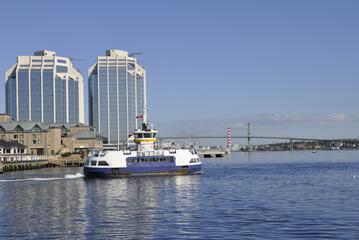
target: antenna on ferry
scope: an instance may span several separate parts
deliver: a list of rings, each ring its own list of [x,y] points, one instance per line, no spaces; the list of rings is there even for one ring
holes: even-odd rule
[[[147,113],[148,109],[147,110],[147,105],[144,105],[143,114],[143,123],[146,124],[147,124],[147,119],[148,121],[147,117]]]

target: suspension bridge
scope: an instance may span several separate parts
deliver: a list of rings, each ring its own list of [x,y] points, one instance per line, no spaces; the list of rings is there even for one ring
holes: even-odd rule
[[[227,135],[217,136],[197,136],[193,135],[187,136],[161,136],[157,138],[161,141],[166,140],[177,140],[182,139],[180,140],[197,139],[227,139],[227,145],[231,145],[232,138],[233,139],[247,139],[247,146],[249,151],[252,151],[253,148],[252,143],[252,139],[259,139],[278,140],[289,141],[291,151],[292,149],[293,151],[293,142],[295,141],[314,142],[343,142],[347,141],[359,143],[359,139],[343,138],[332,139],[318,138],[307,138],[299,137],[277,136],[258,136],[254,135],[253,137],[251,134],[251,130],[249,122],[248,124],[247,135],[245,136],[232,136],[231,134],[231,130],[229,127],[227,130]]]

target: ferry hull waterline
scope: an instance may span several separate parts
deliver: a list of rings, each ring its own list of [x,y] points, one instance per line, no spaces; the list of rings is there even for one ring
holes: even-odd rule
[[[84,168],[84,175],[87,177],[96,177],[100,178],[109,177],[149,176],[156,175],[179,175],[198,174],[202,173],[201,169],[202,165],[201,161],[195,149],[159,149],[155,148],[157,130],[149,129],[147,124],[143,122],[142,129],[135,130],[134,135],[134,141],[136,145],[136,150],[122,150],[100,151],[91,151],[88,156]]]
[[[84,167],[84,173],[86,177],[99,178],[110,178],[121,177],[144,176],[158,176],[179,175],[183,175],[202,174],[201,166],[194,167],[188,168],[179,167],[167,168],[163,169],[159,168],[139,168],[135,169],[119,168],[114,168],[110,169],[106,168],[98,169],[88,168]]]

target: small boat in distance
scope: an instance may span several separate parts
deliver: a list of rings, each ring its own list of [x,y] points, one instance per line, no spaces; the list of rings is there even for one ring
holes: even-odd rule
[[[157,130],[148,128],[148,123],[144,122],[141,129],[134,130],[134,141],[136,145],[136,150],[117,150],[101,151],[95,150],[90,152],[86,160],[84,167],[84,173],[86,177],[120,177],[127,176],[150,175],[155,175],[196,174],[201,173],[201,161],[195,149],[159,149],[155,148]]]

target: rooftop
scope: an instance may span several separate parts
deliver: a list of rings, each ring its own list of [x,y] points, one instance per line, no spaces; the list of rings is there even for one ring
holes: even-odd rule
[[[0,147],[5,148],[18,148],[25,149],[26,147],[25,145],[18,143],[20,142],[12,141],[8,141],[1,139],[0,140]]]
[[[126,51],[115,49],[110,49],[106,51],[106,56],[117,57],[128,57],[128,52]]]
[[[39,50],[34,52],[34,56],[56,56],[56,52],[48,50]]]
[[[35,128],[40,128],[40,130],[46,130],[50,128],[65,128],[68,130],[72,127],[78,127],[85,126],[85,125],[80,123],[76,123],[58,124],[60,123],[54,124],[55,123],[48,124],[40,122],[19,121],[10,121],[8,122],[0,122],[0,128],[2,128],[6,131],[10,131],[17,130],[16,128],[18,127],[22,128],[23,131],[30,131],[34,129]]]

